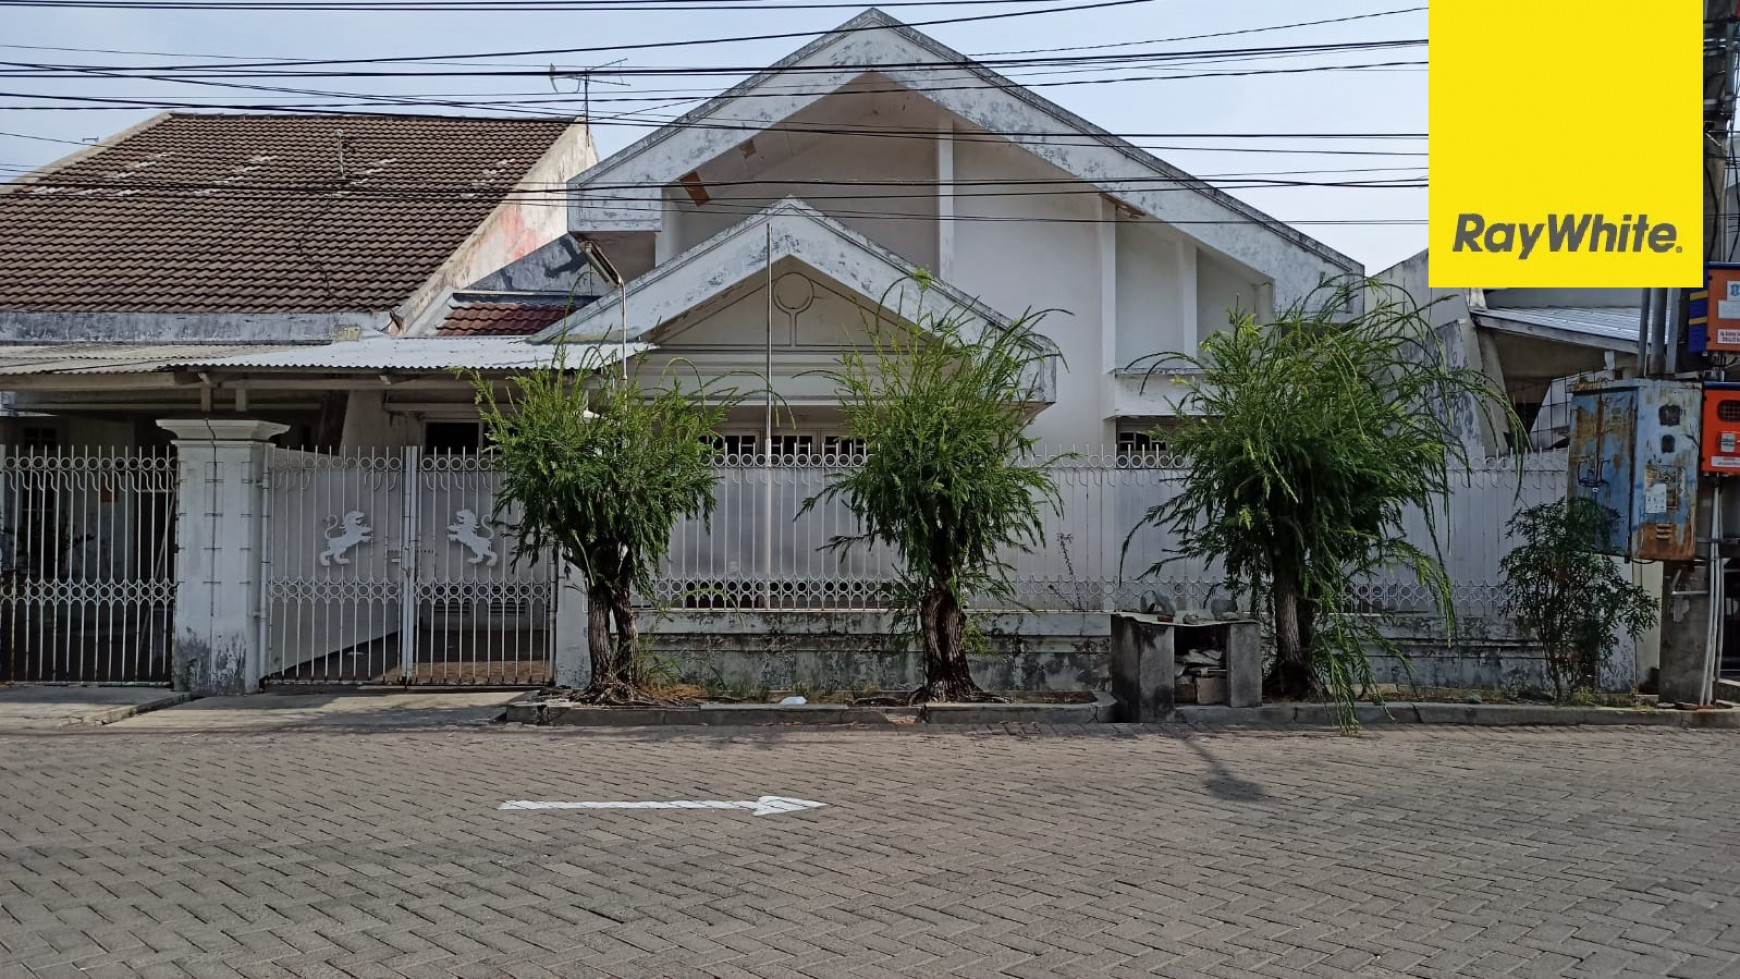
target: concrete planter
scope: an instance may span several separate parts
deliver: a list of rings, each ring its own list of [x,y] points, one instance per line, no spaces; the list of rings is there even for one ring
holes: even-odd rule
[[[538,692],[507,705],[507,722],[549,726],[631,727],[672,725],[717,726],[888,724],[921,722],[972,725],[1023,723],[1058,725],[1111,722],[1116,701],[1109,693],[1096,692],[1093,700],[1073,703],[941,704],[886,708],[825,704],[786,705],[774,704],[713,703],[667,708],[606,708],[537,701]]]

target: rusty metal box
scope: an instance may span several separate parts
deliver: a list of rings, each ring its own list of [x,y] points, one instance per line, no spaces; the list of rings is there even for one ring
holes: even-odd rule
[[[1699,464],[1702,392],[1698,382],[1645,379],[1629,379],[1582,384],[1573,390],[1569,462],[1569,495],[1592,499],[1612,513],[1608,552],[1638,560],[1690,560],[1695,554],[1693,515]]]

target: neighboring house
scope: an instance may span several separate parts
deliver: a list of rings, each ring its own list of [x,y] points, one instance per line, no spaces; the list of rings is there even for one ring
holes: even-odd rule
[[[1538,450],[1561,448],[1568,442],[1570,385],[1580,378],[1613,377],[1636,368],[1642,292],[1635,289],[1558,289],[1530,288],[1434,290],[1426,286],[1428,254],[1424,251],[1374,277],[1404,289],[1415,301],[1428,306],[1426,314],[1458,363],[1481,368],[1507,397],[1530,434],[1530,447]],[[1470,438],[1488,455],[1504,454],[1513,448],[1503,427],[1486,418],[1476,424],[1470,419]]]
[[[0,339],[44,346],[0,348],[0,387],[17,389],[17,408],[69,417],[135,413],[141,428],[173,408],[294,422],[287,443],[322,447],[475,446],[475,416],[463,386],[440,368],[527,363],[529,344],[561,337],[652,345],[643,370],[684,362],[707,374],[767,375],[786,405],[774,437],[782,452],[820,451],[842,432],[832,390],[813,372],[865,337],[865,318],[893,283],[922,268],[936,281],[922,300],[936,315],[958,310],[970,329],[999,328],[1033,310],[1051,309],[1039,328],[1056,351],[1043,370],[1033,429],[1048,443],[1136,445],[1177,410],[1175,385],[1127,367],[1161,351],[1191,351],[1236,308],[1262,316],[1305,297],[1325,278],[1361,272],[1357,262],[873,10],[595,166],[583,128],[552,121],[168,115],[44,171],[0,196]],[[747,407],[732,415],[726,433],[731,447],[756,453],[766,418]],[[588,271],[580,242],[598,250],[627,282],[626,297]],[[458,348],[424,340],[481,336],[484,360],[450,365]],[[247,349],[187,350],[188,343],[246,345]],[[552,185],[569,177],[566,210]]]
[[[1432,289],[1427,286],[1428,253],[1423,251],[1373,277],[1405,291],[1413,301],[1426,307],[1425,314],[1456,364],[1479,367],[1505,395],[1528,430],[1530,451],[1563,450],[1569,441],[1570,389],[1578,380],[1616,377],[1635,373],[1643,293],[1636,289]],[[1509,456],[1516,448],[1497,418],[1464,405],[1464,430],[1470,455]],[[1659,665],[1659,628],[1644,632],[1635,643],[1635,679],[1640,681]],[[1659,595],[1663,583],[1660,563],[1630,563],[1633,581]]]
[[[215,115],[172,113],[154,118],[0,189],[0,390],[9,390],[14,440],[37,444],[147,444],[167,438],[154,422],[172,416],[254,417],[290,424],[285,443],[326,448],[383,448],[419,441],[439,418],[474,419],[468,388],[450,369],[461,366],[510,371],[548,356],[519,339],[563,315],[570,295],[491,283],[489,272],[532,255],[574,250],[553,194],[597,159],[586,125],[572,120],[378,116]],[[463,343],[407,342],[407,335],[464,337]],[[486,293],[459,291],[480,282]]]

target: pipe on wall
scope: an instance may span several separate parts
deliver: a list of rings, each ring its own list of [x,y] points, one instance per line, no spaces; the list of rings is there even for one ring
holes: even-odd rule
[[[1662,361],[1668,365],[1662,370],[1670,377],[1679,374],[1679,331],[1683,325],[1679,320],[1679,289],[1656,289],[1656,318],[1662,325]]]
[[[1640,310],[1636,359],[1637,371],[1640,376],[1649,376],[1652,372],[1653,338],[1652,295],[1653,290],[1645,289],[1641,291]]]

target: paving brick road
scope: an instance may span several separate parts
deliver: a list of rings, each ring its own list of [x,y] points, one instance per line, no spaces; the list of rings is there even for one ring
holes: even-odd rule
[[[93,731],[0,737],[0,976],[508,976],[641,977],[1138,976],[1740,976],[1740,736],[1715,731],[1410,729],[1343,738],[1328,734],[1127,732],[1055,737],[901,731],[670,733],[464,729],[362,733],[150,733],[123,723]],[[826,802],[828,807],[759,818],[741,810],[498,811],[503,800],[736,800],[781,794]]]

